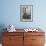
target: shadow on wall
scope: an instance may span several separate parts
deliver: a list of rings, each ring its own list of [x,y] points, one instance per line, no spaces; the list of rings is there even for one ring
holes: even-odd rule
[[[2,43],[2,36],[4,35],[1,33],[7,31],[3,29],[7,27],[3,24],[0,24],[0,43]]]

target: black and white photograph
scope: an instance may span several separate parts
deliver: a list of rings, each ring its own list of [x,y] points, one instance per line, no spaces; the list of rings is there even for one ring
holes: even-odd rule
[[[20,20],[25,22],[29,22],[32,21],[33,18],[31,17],[33,16],[32,13],[32,5],[20,5]]]

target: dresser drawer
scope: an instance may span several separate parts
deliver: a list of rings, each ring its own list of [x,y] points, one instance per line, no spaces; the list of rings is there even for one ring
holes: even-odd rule
[[[3,35],[8,36],[23,36],[23,32],[4,32]]]
[[[24,36],[32,36],[30,35],[35,36],[44,36],[46,34],[43,32],[26,32],[25,31]]]
[[[18,43],[20,44],[16,43],[18,44],[14,43],[10,44],[11,43],[6,44],[2,43],[4,44],[1,46],[23,46],[23,43]]]

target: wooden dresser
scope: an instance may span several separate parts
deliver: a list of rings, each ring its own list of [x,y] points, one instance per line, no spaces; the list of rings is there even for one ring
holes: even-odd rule
[[[44,33],[45,34],[44,32],[3,32],[3,40],[2,45],[5,46],[44,46],[44,40],[45,42],[44,38],[45,39],[44,35],[45,37]]]

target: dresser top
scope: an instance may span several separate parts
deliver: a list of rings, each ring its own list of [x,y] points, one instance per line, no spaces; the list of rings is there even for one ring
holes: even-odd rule
[[[28,33],[23,29],[16,29],[16,32],[23,32]],[[32,33],[35,32],[33,33],[40,32],[44,32],[42,31],[32,31],[34,32],[31,31],[27,31],[31,33],[32,32]],[[7,32],[8,32],[8,31],[7,30]]]

